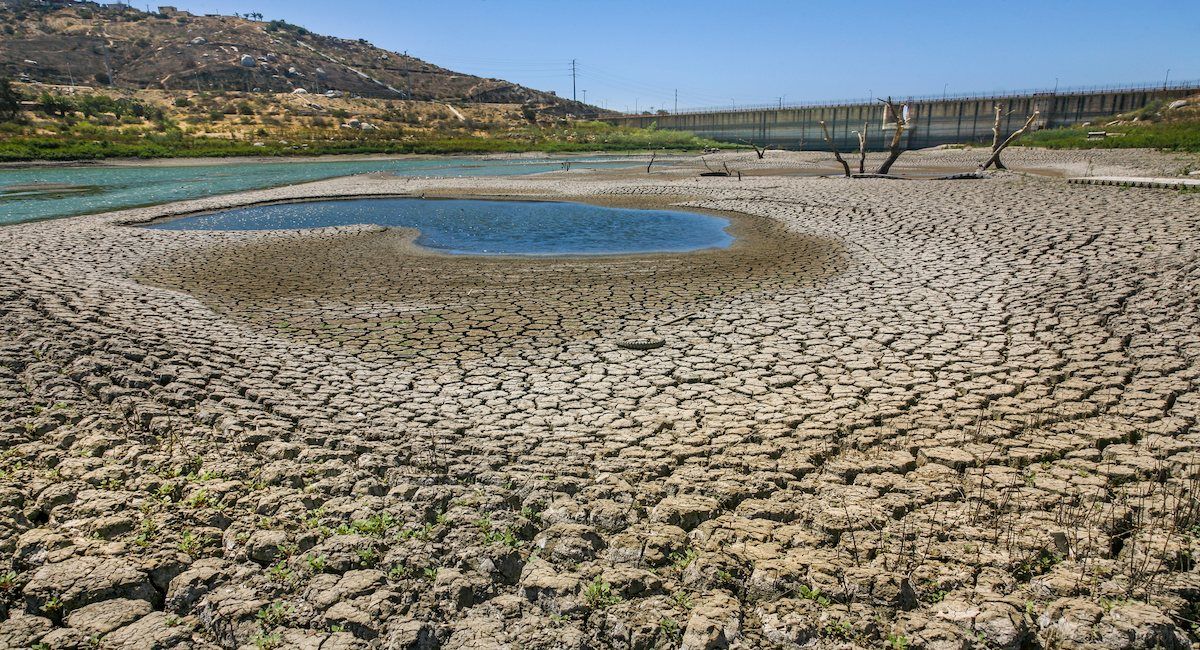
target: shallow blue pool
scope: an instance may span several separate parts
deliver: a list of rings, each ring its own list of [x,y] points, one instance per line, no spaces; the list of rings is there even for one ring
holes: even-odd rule
[[[167,230],[258,230],[297,229],[356,224],[417,228],[420,232],[416,244],[452,254],[494,255],[582,255],[679,252],[728,247],[735,239],[725,231],[730,222],[723,218],[691,212],[600,207],[578,203],[563,202],[392,198],[324,201],[256,206],[182,218],[147,226]]]

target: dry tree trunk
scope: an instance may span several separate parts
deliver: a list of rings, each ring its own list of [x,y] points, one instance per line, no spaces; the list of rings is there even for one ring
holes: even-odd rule
[[[765,155],[766,148],[765,146],[761,148],[752,142],[745,140],[741,140],[739,141],[750,146],[754,149],[757,155],[758,159],[764,159]]]
[[[656,154],[656,152],[652,152],[652,155],[646,169],[646,173],[649,174],[651,171],[651,167],[653,164],[655,160]]]
[[[1003,115],[1003,108],[998,104],[994,106],[995,114],[994,124],[992,129],[993,135],[993,140],[991,150],[994,153],[1001,143],[1000,128]],[[998,157],[994,165],[999,169],[1007,169]]]
[[[849,165],[842,157],[838,151],[829,133],[826,123],[822,120],[820,124],[823,130],[825,140],[829,145],[836,159],[843,167],[845,176],[850,178],[851,174]]]
[[[876,174],[888,174],[891,167],[904,151],[902,147],[902,136],[907,126],[902,113],[897,111],[890,97],[886,100],[880,99],[879,101],[883,102],[891,113],[895,126],[895,131],[891,142],[889,146],[889,154],[878,170]]]
[[[1029,130],[1039,114],[1039,111],[1035,111],[1027,120],[1021,128],[1015,131],[1005,140],[993,149],[991,156],[980,168],[981,171],[986,169],[995,164],[999,168],[1003,168],[1000,164],[1000,153],[1018,138]]]
[[[859,169],[858,173],[861,174],[865,173],[866,147],[867,134],[869,126],[869,123],[865,122],[862,132],[855,132],[858,137],[859,145],[859,152],[860,158],[858,168]]]

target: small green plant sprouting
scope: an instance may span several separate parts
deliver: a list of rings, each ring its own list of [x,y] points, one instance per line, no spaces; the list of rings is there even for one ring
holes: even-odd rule
[[[18,574],[14,571],[8,571],[0,576],[0,591],[12,591],[16,585],[16,582]]]
[[[295,577],[293,571],[287,567],[285,560],[272,565],[268,571],[268,575],[274,582],[282,584],[287,584],[293,581]]]
[[[203,508],[210,504],[210,498],[206,489],[199,489],[186,499],[185,503],[188,507],[196,509]]]
[[[530,506],[523,506],[520,511],[520,515],[531,522],[540,523],[541,519],[541,513]]]
[[[326,511],[324,507],[320,507],[313,510],[307,511],[304,523],[307,528],[316,530],[321,527],[321,518],[324,517]]]
[[[391,515],[387,513],[378,513],[369,517],[364,520],[356,520],[351,523],[350,528],[352,532],[381,537],[385,536],[397,523]]]
[[[891,650],[907,650],[909,643],[908,639],[904,635],[896,633],[889,633],[886,638],[887,641]]]
[[[140,547],[145,548],[156,535],[158,530],[158,525],[154,520],[147,518],[141,521],[138,534],[134,540],[134,544]]]
[[[327,557],[323,554],[318,555],[307,555],[305,559],[309,571],[314,574],[318,574],[323,573],[327,565]]]
[[[849,621],[842,620],[828,624],[824,629],[824,635],[827,637],[845,640],[850,640],[853,636],[853,626]]]
[[[600,576],[596,576],[591,583],[589,583],[585,590],[584,595],[585,602],[593,609],[604,609],[621,601],[620,596],[612,592],[611,585]]]
[[[428,567],[423,570],[423,575],[428,582],[433,582],[436,578],[439,571],[439,567]]]
[[[669,617],[665,617],[660,620],[659,624],[660,630],[665,637],[674,642],[680,639],[681,630],[679,622],[673,618]]]
[[[288,558],[290,558],[298,554],[299,550],[298,544],[294,542],[287,542],[280,544],[276,547],[281,556]]]
[[[182,552],[190,556],[196,555],[201,549],[203,545],[202,541],[191,531],[184,531],[178,544],[178,549]]]
[[[388,571],[387,576],[390,580],[397,581],[407,578],[411,575],[411,568],[406,565],[396,564],[391,567]]]
[[[41,611],[49,613],[56,612],[62,608],[64,603],[59,595],[55,595],[50,598],[41,606]]]
[[[681,572],[685,570],[698,556],[697,552],[693,549],[689,549],[683,553],[676,552],[669,555],[669,560],[675,569]]]
[[[365,567],[373,567],[378,559],[378,553],[373,547],[365,547],[357,550],[356,553],[357,558],[360,564]]]
[[[490,544],[499,543],[512,548],[518,548],[520,545],[520,541],[510,526],[503,529],[490,528],[484,532],[484,538],[485,542]]]
[[[827,607],[830,605],[830,601],[827,596],[822,595],[820,589],[815,587],[811,588],[805,585],[800,585],[798,589],[798,594],[803,598],[814,602],[823,607]]]
[[[257,650],[272,650],[281,647],[282,639],[279,632],[270,632],[260,631],[251,638],[251,641]]]
[[[280,601],[275,601],[257,612],[256,618],[264,629],[274,628],[282,623],[293,611],[292,607]]]
[[[685,591],[681,590],[676,592],[671,597],[678,606],[686,610],[691,610],[694,606],[692,595]]]

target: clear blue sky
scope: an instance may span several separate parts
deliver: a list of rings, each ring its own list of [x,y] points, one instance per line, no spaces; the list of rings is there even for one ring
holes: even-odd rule
[[[1099,84],[1162,81],[1200,78],[1200,0],[1091,1],[1045,0],[839,2],[796,0],[607,0],[162,0],[197,13],[257,12],[336,36],[365,39],[384,48],[408,53],[452,70],[505,79],[567,96],[571,94],[570,59],[578,60],[578,98],[614,109],[672,108],[677,88],[680,108],[704,106],[850,98],[890,94],[898,96],[1049,87]]]

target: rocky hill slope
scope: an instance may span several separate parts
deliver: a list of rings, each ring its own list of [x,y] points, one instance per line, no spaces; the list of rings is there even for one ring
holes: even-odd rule
[[[458,73],[406,55],[378,48],[365,41],[323,36],[283,21],[263,21],[260,16],[200,16],[166,7],[150,13],[124,6],[25,0],[0,0],[0,75],[23,81],[136,89],[338,93],[369,97],[452,102],[522,104],[564,115],[586,116],[596,114],[599,109],[509,82]]]

